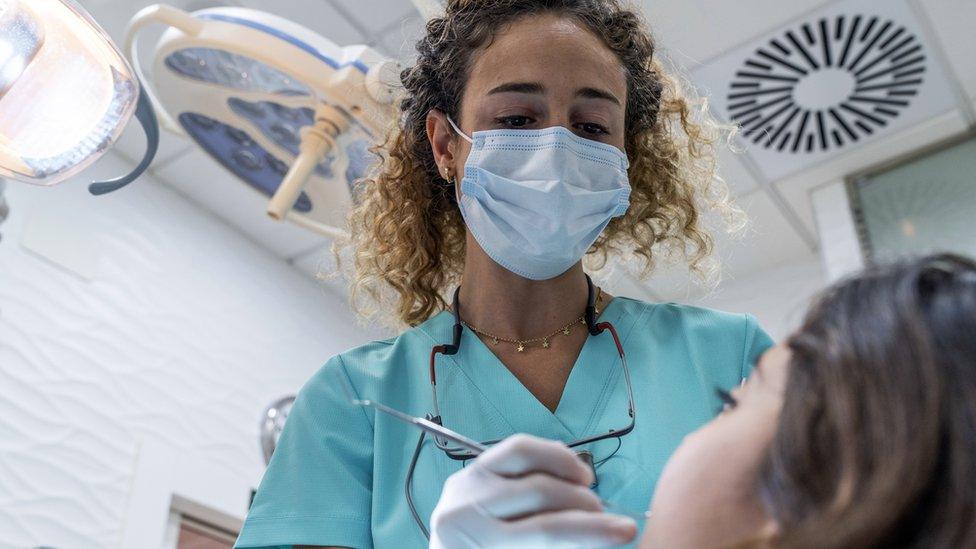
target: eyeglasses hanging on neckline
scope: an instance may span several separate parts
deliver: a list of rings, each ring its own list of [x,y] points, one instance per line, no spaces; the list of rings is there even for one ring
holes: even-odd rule
[[[624,350],[614,326],[608,321],[596,322],[595,298],[592,280],[587,274],[588,298],[584,318],[590,335],[597,336],[608,330],[613,339],[624,374],[628,401],[627,413],[630,420],[625,426],[580,439],[566,444],[571,449],[609,439],[620,439],[634,429],[636,417],[631,377]],[[459,287],[455,290],[452,306],[454,321],[452,332],[452,343],[436,345],[431,349],[429,367],[433,412],[426,415],[426,419],[435,424],[444,426],[443,418],[438,402],[436,368],[437,354],[453,355],[458,353],[464,327],[460,319]],[[429,532],[416,509],[413,499],[412,482],[418,458],[427,432],[421,432],[410,462],[405,482],[405,494],[411,514],[425,536],[429,538]],[[453,460],[464,461],[475,458],[478,452],[459,446],[450,446],[450,442],[433,434],[434,444]],[[578,452],[583,459],[587,459],[591,467],[596,467],[589,452]],[[486,447],[500,442],[502,438],[477,443],[481,446]]]
[[[590,278],[586,276],[588,288],[588,301],[584,317],[590,335],[597,336],[608,330],[613,339],[624,373],[628,399],[628,424],[619,429],[611,429],[607,432],[583,438],[566,444],[570,449],[612,438],[619,438],[633,431],[636,417],[630,373],[623,348],[614,326],[608,321],[596,322],[594,287]],[[436,377],[436,358],[438,354],[453,355],[458,353],[463,325],[460,319],[459,288],[455,290],[452,307],[455,322],[453,328],[453,342],[449,344],[434,346],[431,351],[429,369],[433,408],[433,413],[428,415],[428,419],[438,424],[444,424],[438,401]],[[452,447],[447,441],[435,436],[434,442],[450,459],[463,460],[473,459],[474,455],[470,450],[456,446]],[[480,442],[487,447],[502,441],[501,439]]]

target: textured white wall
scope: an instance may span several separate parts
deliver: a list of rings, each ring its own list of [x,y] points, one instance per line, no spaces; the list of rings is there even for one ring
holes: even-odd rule
[[[256,431],[260,412],[273,399],[294,392],[330,355],[377,336],[356,326],[342,299],[147,176],[114,196],[90,197],[81,179],[49,190],[17,184],[7,186],[12,215],[0,229],[4,237],[0,245],[0,547],[49,546],[76,549],[120,546],[128,512],[138,447],[164,446],[187,460],[222,470],[239,484],[242,513],[250,489],[264,472]],[[114,176],[125,171],[128,165],[109,155],[88,176]]]

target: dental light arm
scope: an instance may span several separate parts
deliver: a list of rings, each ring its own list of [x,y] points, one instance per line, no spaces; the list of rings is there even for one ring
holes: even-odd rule
[[[136,73],[141,77],[163,128],[194,140],[201,149],[247,187],[267,197],[266,213],[275,220],[286,220],[331,238],[346,237],[345,218],[357,198],[357,187],[375,158],[368,149],[381,139],[396,116],[395,102],[400,66],[365,46],[343,47],[295,23],[269,13],[246,8],[218,7],[187,13],[171,6],[157,5],[140,10],[128,27],[124,46]],[[155,22],[168,27],[155,44],[151,71],[146,72],[138,59],[137,33]]]
[[[146,7],[135,14],[126,27],[123,51],[127,56],[139,81],[144,83],[149,81],[140,61],[137,38],[140,31],[146,27],[155,23],[161,23],[178,29],[188,36],[198,36],[203,27],[203,23],[186,12],[164,4],[157,4]],[[144,86],[144,91],[158,118],[160,125],[166,130],[178,135],[187,136],[182,128],[161,105],[159,100],[150,86]]]
[[[267,210],[269,216],[277,220],[283,219],[288,211],[291,210],[309,177],[315,168],[336,145],[336,138],[350,127],[349,119],[336,108],[322,103],[316,110],[315,124],[302,129],[299,154],[272,197]]]

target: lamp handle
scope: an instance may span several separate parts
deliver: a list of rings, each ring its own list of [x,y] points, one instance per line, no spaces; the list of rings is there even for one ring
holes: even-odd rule
[[[303,129],[300,153],[284,177],[268,203],[267,214],[275,220],[288,219],[299,225],[334,239],[345,236],[345,231],[336,227],[331,227],[293,214],[292,209],[315,167],[336,145],[336,139],[351,126],[348,116],[334,106],[323,103],[318,106],[315,115],[315,124]]]
[[[148,169],[158,150],[159,140],[159,126],[152,106],[144,88],[140,87],[140,92],[135,113],[135,116],[140,123],[146,136],[147,146],[146,151],[140,163],[127,175],[111,180],[93,182],[87,188],[92,195],[103,195],[118,190],[134,181]]]

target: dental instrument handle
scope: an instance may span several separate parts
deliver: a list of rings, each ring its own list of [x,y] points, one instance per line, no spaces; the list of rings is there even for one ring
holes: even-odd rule
[[[374,401],[352,398],[352,403],[356,405],[370,407],[404,422],[415,426],[433,435],[453,442],[477,455],[487,450],[487,446],[466,437],[448,428],[421,417],[415,417]]]
[[[303,129],[301,143],[298,155],[272,197],[268,205],[267,214],[275,220],[282,220],[293,207],[313,170],[336,145],[336,138],[350,126],[349,118],[341,111],[331,106],[323,104],[317,109],[315,124]]]
[[[370,407],[408,424],[413,425],[433,435],[447,439],[467,449],[476,455],[487,450],[487,446],[477,442],[448,428],[421,417],[412,416],[395,409],[374,401],[355,398],[347,386],[342,385],[349,399],[354,405]],[[608,501],[601,499],[600,501],[605,510],[639,520],[646,520],[651,512],[636,512],[623,509]]]

